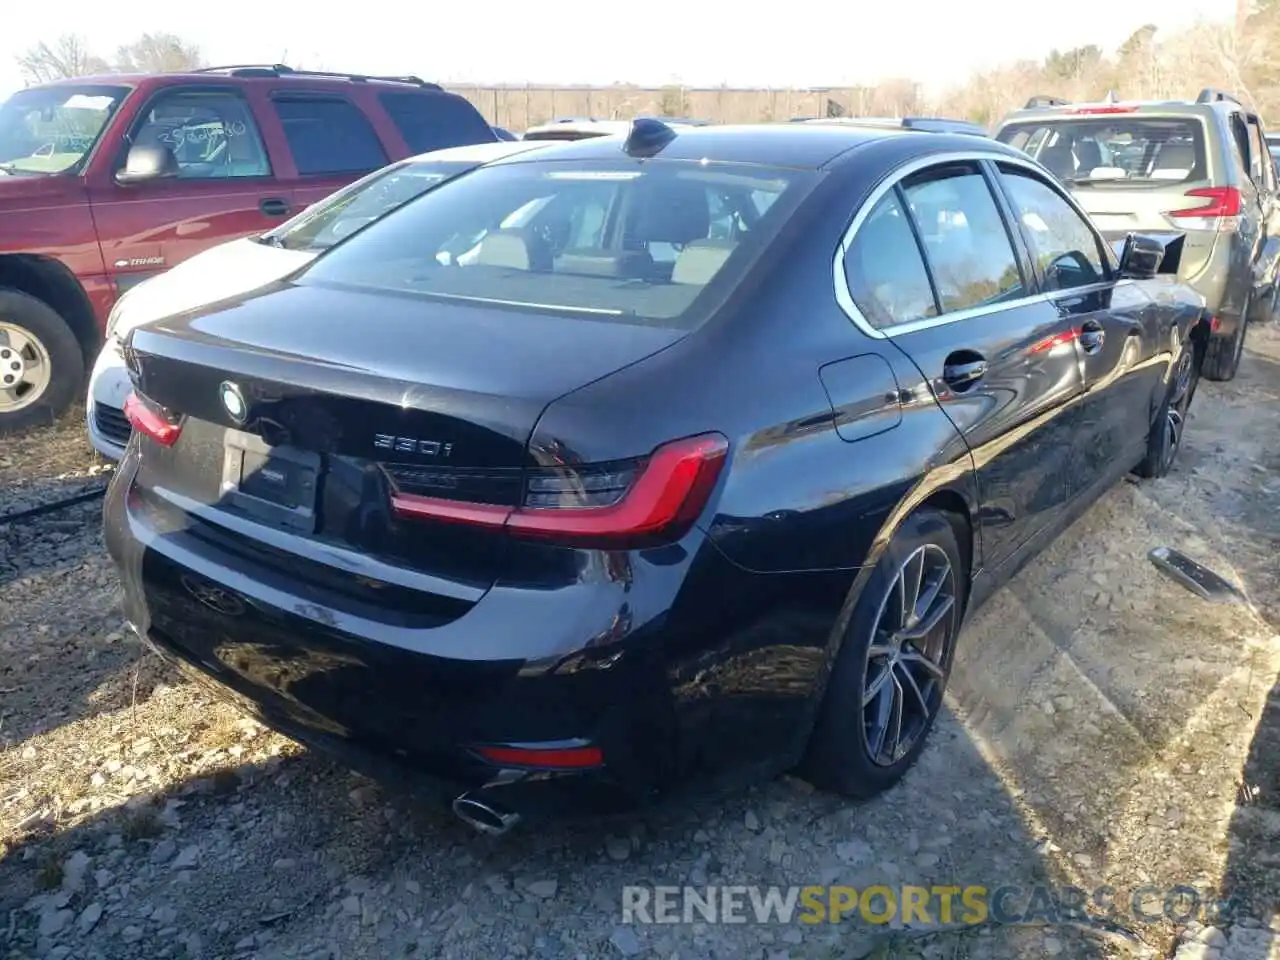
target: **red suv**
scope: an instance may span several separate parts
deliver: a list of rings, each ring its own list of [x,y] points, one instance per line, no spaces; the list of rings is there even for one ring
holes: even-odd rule
[[[98,350],[111,307],[121,292],[214,244],[267,230],[304,207],[388,162],[435,149],[496,140],[495,132],[468,101],[415,77],[377,77],[296,70],[279,65],[211,68],[193,73],[82,78],[25,89],[0,105],[0,419],[0,435],[57,416],[78,396],[86,365]]]

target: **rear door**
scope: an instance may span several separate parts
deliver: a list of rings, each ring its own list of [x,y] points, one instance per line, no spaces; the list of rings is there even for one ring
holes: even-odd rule
[[[298,177],[294,187],[293,200],[299,210],[328,196],[349,183],[389,163],[391,158],[368,118],[355,103],[339,95],[319,92],[277,92],[270,98],[271,105],[283,128],[284,137],[295,164]]]
[[[288,191],[281,189],[250,105],[235,86],[170,86],[157,93],[138,113],[112,170],[123,169],[130,144],[163,145],[176,156],[179,177],[126,185],[111,180],[90,186],[90,198],[107,268],[122,291],[220,242],[268,230],[280,223],[289,212]]]
[[[1030,255],[1040,289],[1052,295],[1052,302],[1070,329],[1068,337],[1077,343],[1083,371],[1085,395],[1074,443],[1075,455],[1066,476],[1071,497],[1109,484],[1131,467],[1144,449],[1149,423],[1149,401],[1159,376],[1159,368],[1143,363],[1156,349],[1156,305],[1137,283],[1116,280],[1114,268],[1103,241],[1083,215],[1070,203],[1064,192],[1039,173],[1019,164],[997,163],[998,176]]]
[[[852,240],[845,256],[845,271],[852,298],[875,333],[886,336],[916,364],[929,388],[967,443],[976,468],[981,507],[978,519],[984,565],[994,569],[1058,516],[1068,496],[1067,474],[1083,382],[1072,336],[1072,321],[1038,293],[1030,266],[1000,206],[984,164],[976,159],[929,166],[908,174],[877,200]]]

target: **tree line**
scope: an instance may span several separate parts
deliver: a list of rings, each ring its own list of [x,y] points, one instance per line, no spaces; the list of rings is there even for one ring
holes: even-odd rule
[[[830,114],[898,116],[930,114],[967,118],[989,126],[1036,94],[1047,94],[1070,100],[1100,99],[1113,91],[1121,99],[1176,99],[1194,97],[1201,88],[1214,87],[1230,93],[1267,116],[1280,117],[1280,0],[1238,0],[1237,14],[1231,21],[1201,21],[1186,29],[1164,33],[1154,23],[1141,27],[1113,52],[1094,45],[1052,51],[1043,60],[1013,59],[993,69],[975,72],[966,81],[935,97],[926,97],[920,84],[909,77],[889,78],[877,84],[844,89],[827,107]],[[119,47],[111,60],[98,56],[80,36],[65,35],[50,43],[39,43],[17,59],[25,80],[32,83],[96,73],[173,71],[196,68],[205,64],[198,46],[170,33],[146,33],[132,43]],[[664,87],[660,100],[663,114],[685,114],[690,106],[681,88]],[[785,119],[762,111],[759,120]],[[711,120],[739,119],[709,116]]]
[[[27,84],[34,84],[89,75],[117,73],[147,73],[195,69],[206,65],[198,47],[172,33],[145,33],[134,42],[118,47],[113,58],[107,59],[92,50],[84,38],[74,34],[65,34],[50,42],[40,42],[16,58],[18,68]]]

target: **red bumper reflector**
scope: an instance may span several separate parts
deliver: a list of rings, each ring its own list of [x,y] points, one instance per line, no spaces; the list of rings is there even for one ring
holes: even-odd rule
[[[132,391],[126,398],[124,405],[124,414],[134,429],[145,435],[155,442],[163,446],[172,446],[177,440],[181,432],[181,425],[170,421],[162,414]]]
[[[598,746],[559,748],[527,748],[503,746],[483,746],[476,748],[476,752],[490,762],[507,766],[555,769],[581,769],[603,766],[603,753]]]

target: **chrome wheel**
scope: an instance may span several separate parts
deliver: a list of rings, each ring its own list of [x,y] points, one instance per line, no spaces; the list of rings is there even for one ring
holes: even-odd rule
[[[15,413],[38,401],[48,388],[52,377],[52,365],[48,350],[41,341],[26,329],[13,323],[0,320],[0,414]]]
[[[878,766],[892,766],[908,753],[927,728],[941,700],[958,625],[956,574],[946,552],[938,545],[929,544],[916,548],[898,569],[880,605],[867,655],[862,701],[862,732],[867,756]]]

